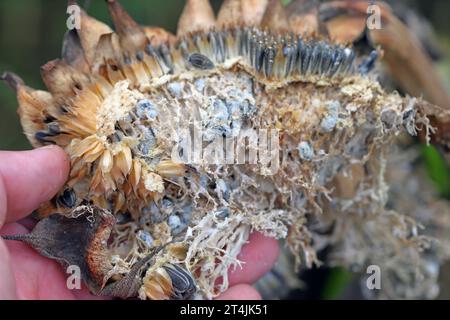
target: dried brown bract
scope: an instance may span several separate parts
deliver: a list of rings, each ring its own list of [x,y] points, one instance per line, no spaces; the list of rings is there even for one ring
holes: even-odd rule
[[[72,212],[71,216],[65,216],[57,214],[52,215],[38,222],[31,233],[27,234],[11,236],[3,236],[3,239],[21,241],[30,245],[42,255],[51,259],[55,259],[65,267],[74,265],[79,267],[83,279],[89,288],[95,293],[99,293],[104,286],[107,280],[107,273],[112,267],[108,253],[107,246],[107,242],[115,222],[115,218],[107,211],[99,208],[82,206]]]

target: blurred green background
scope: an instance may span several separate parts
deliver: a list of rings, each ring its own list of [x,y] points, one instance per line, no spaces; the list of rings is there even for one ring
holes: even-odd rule
[[[40,66],[51,60],[60,56],[62,38],[66,30],[66,23],[67,17],[66,10],[67,2],[63,0],[0,0],[0,75],[4,71],[11,71],[21,76],[28,85],[40,89],[45,88],[40,78]],[[437,62],[436,66],[450,88],[450,0],[387,0],[396,5],[402,5],[406,8],[415,10],[429,21],[437,36],[437,43],[442,53],[441,60]],[[142,24],[163,27],[172,32],[176,31],[177,20],[181,13],[185,0],[121,0],[122,4],[135,19]],[[15,94],[4,84],[0,82],[0,150],[21,150],[31,148],[23,134],[16,111],[17,105]],[[431,176],[435,179],[442,194],[449,196],[450,191],[448,167],[441,160],[439,155],[432,149],[424,150],[424,158],[428,165]],[[349,281],[350,277],[346,271],[338,268],[333,270],[326,276],[327,280],[320,296],[324,298],[336,298]],[[90,0],[88,6],[88,13],[98,19],[111,24],[105,0]],[[222,1],[218,0],[211,0],[213,7],[217,11]],[[449,286],[444,286],[445,296],[450,296]],[[85,5],[85,0],[78,0],[81,5]],[[446,275],[450,276],[450,271],[446,271]],[[287,4],[290,0],[282,0]]]

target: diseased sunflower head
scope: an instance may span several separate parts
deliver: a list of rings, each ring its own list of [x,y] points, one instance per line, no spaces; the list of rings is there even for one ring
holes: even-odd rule
[[[71,160],[70,176],[65,186],[52,201],[41,206],[39,213],[44,216],[60,213],[72,219],[98,219],[97,206],[114,215],[116,223],[108,229],[112,234],[108,241],[99,241],[103,262],[90,287],[94,292],[124,297],[138,296],[151,299],[191,298],[197,292],[200,297],[212,298],[228,286],[227,269],[237,263],[237,255],[252,229],[285,240],[299,261],[309,266],[318,262],[315,251],[338,240],[330,236],[319,244],[318,237],[327,226],[334,225],[337,232],[371,232],[364,222],[394,233],[385,221],[401,215],[385,209],[387,192],[383,174],[387,147],[401,131],[416,135],[417,130],[430,130],[423,101],[385,93],[371,72],[380,53],[376,50],[362,57],[349,45],[331,41],[320,35],[319,21],[312,10],[295,10],[289,15],[280,1],[246,0],[226,0],[216,18],[207,0],[188,0],[179,22],[177,37],[162,29],[139,26],[123,9],[117,1],[109,0],[108,5],[115,31],[81,11],[81,28],[66,32],[62,58],[47,63],[41,70],[47,92],[28,88],[16,75],[8,74],[4,77],[17,91],[20,117],[25,133],[34,147],[55,143],[65,149]],[[410,235],[406,233],[384,242],[389,249],[403,245]],[[395,224],[409,230],[415,227],[414,223],[397,218]],[[421,238],[412,245],[412,252],[417,253],[425,240]],[[83,236],[77,228],[73,237]],[[137,276],[138,282],[124,281]]]

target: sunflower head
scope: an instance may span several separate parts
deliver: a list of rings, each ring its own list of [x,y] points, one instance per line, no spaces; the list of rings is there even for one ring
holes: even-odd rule
[[[25,133],[34,147],[55,143],[65,149],[71,160],[71,173],[65,186],[53,200],[41,206],[39,212],[43,217],[57,213],[70,217],[81,210],[88,219],[93,208],[107,209],[115,218],[116,223],[108,228],[112,238],[99,244],[105,262],[93,290],[117,283],[104,292],[122,297],[137,296],[152,299],[179,299],[192,297],[196,292],[210,299],[227,288],[227,268],[238,263],[237,255],[252,229],[285,240],[299,261],[309,266],[316,262],[321,229],[334,224],[339,231],[350,229],[359,234],[387,228],[385,222],[392,213],[385,209],[385,183],[383,175],[387,147],[402,130],[414,135],[417,129],[430,128],[419,101],[386,93],[371,72],[382,52],[375,50],[363,56],[343,41],[329,39],[314,7],[305,7],[295,0],[288,11],[279,0],[225,0],[216,18],[208,0],[188,0],[179,21],[177,36],[159,28],[138,25],[115,0],[108,0],[107,4],[114,24],[114,30],[81,10],[80,28],[68,31],[64,39],[62,57],[47,63],[40,70],[47,90],[35,90],[27,86],[15,75],[6,73],[5,78],[17,92],[20,119]],[[383,244],[390,249],[402,244],[401,236]],[[368,217],[381,229],[366,228],[364,220]],[[410,230],[414,224],[398,220],[397,224]],[[331,235],[322,243],[332,244],[339,240]],[[139,282],[125,288],[136,276]]]

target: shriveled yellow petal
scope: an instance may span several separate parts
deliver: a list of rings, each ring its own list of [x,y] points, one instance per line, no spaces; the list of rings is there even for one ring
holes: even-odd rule
[[[74,139],[69,147],[69,151],[72,157],[74,157],[74,158],[83,156],[86,153],[91,150],[96,146],[98,141],[96,137],[93,135],[81,140],[79,139]]]
[[[125,177],[128,175],[132,167],[133,163],[132,154],[130,148],[126,146],[123,146],[121,150],[116,156],[116,164],[119,168]]]
[[[173,288],[172,287],[172,281],[169,275],[164,268],[159,268],[155,271],[155,275],[154,276],[158,283],[161,288],[166,294],[172,292]]]
[[[117,188],[115,182],[112,177],[111,174],[107,173],[105,174],[103,174],[103,185],[105,193],[107,193],[110,191],[115,191]]]
[[[109,173],[111,170],[113,166],[113,158],[111,153],[109,150],[105,150],[100,161],[100,166],[103,173]]]
[[[99,169],[95,170],[95,173],[91,181],[91,183],[90,190],[96,192],[94,191],[98,191],[100,184],[101,186],[102,181],[102,177],[101,170],[97,170]]]
[[[83,160],[88,163],[91,163],[95,161],[101,156],[104,149],[104,147],[102,143],[97,141],[93,146],[92,149],[85,153],[84,157],[83,155]]]
[[[141,175],[142,166],[140,162],[138,160],[134,160],[133,163],[133,168],[132,172],[130,176],[130,182],[134,190],[136,188],[140,181]]]
[[[144,290],[148,298],[152,300],[169,300],[169,296],[167,296],[159,285],[156,281],[151,280],[143,285],[145,290]]]
[[[171,160],[164,160],[160,162],[159,162],[157,166],[156,167],[156,172],[161,175],[165,177],[173,177],[180,176],[184,175],[186,169],[185,168],[184,164],[180,163],[176,163]]]
[[[126,201],[124,194],[122,192],[118,192],[115,199],[114,208],[114,213],[116,213],[120,211],[124,206],[125,204],[125,199]]]

